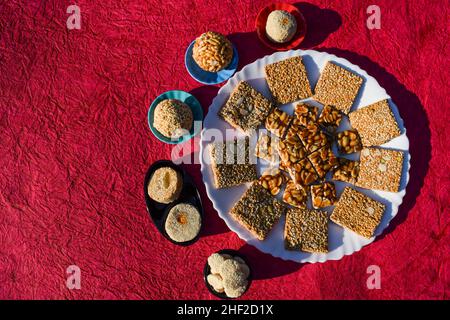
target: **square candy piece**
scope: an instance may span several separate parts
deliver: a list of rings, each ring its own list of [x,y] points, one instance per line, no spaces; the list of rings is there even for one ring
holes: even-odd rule
[[[298,208],[306,208],[308,195],[306,189],[300,186],[295,184],[291,179],[287,183],[285,190],[283,194],[283,201],[288,204]]]
[[[346,187],[337,204],[330,218],[333,222],[358,234],[366,238],[371,238],[374,234],[375,230],[381,221],[385,208],[383,204],[365,195],[350,187]]]
[[[256,145],[255,152],[255,156],[275,164],[279,162],[278,147],[279,142],[278,138],[270,136],[262,132],[259,137]]]
[[[273,107],[272,103],[259,92],[244,81],[240,81],[223,107],[219,111],[218,115],[235,128],[239,129],[245,133],[250,134],[252,130],[256,130],[258,126],[262,125]]]
[[[300,209],[296,208],[294,209],[289,209],[286,216],[285,232],[285,247],[289,250],[300,250],[305,252],[318,253],[324,253],[328,252],[328,217],[326,212],[317,210]]]
[[[383,144],[400,135],[401,133],[398,125],[392,112],[387,100],[384,100],[359,109],[349,114],[350,125],[357,130],[361,138],[362,144],[365,146],[374,146]]]
[[[274,196],[278,194],[280,192],[282,185],[287,177],[278,169],[276,168],[272,168],[263,173],[263,175],[259,178],[258,182],[267,190]]]
[[[349,154],[360,151],[362,147],[359,135],[357,131],[352,129],[353,130],[346,130],[338,133],[337,136],[337,141],[339,152],[343,154]]]
[[[312,202],[313,207],[317,209],[326,207],[334,205],[337,200],[336,195],[336,191],[334,183],[330,182],[326,182],[321,184],[311,186],[311,190]]]
[[[299,136],[295,135],[291,137],[280,141],[278,150],[280,158],[284,165],[289,167],[306,157],[306,151],[303,146],[300,140]]]
[[[283,111],[278,108],[274,108],[271,113],[270,113],[266,119],[265,123],[266,129],[276,136],[281,138],[282,137],[283,137],[293,117],[289,115]]]
[[[331,106],[325,106],[322,111],[321,115],[317,121],[317,123],[329,133],[334,133],[338,127],[343,117],[342,113],[338,110],[335,108]]]
[[[311,125],[307,127],[300,130],[299,135],[302,142],[308,154],[310,154],[315,151],[329,145],[329,141],[326,135],[321,131],[317,125]]]
[[[246,139],[234,140],[223,142],[215,142],[210,144],[211,162],[211,166],[216,188],[225,188],[253,181],[257,179],[257,175],[256,164],[252,163],[252,160],[249,155],[249,140],[247,137]]]
[[[265,189],[258,183],[253,183],[231,210],[230,212],[232,217],[237,220],[240,224],[253,234],[258,240],[264,240],[285,211],[286,207],[279,201],[275,198]]]
[[[339,158],[339,165],[334,171],[332,179],[334,180],[346,182],[353,184],[355,184],[357,180],[359,173],[359,161],[352,161],[347,159],[341,158]]]
[[[315,88],[315,99],[324,105],[332,105],[342,112],[347,114],[350,111],[356,97],[363,83],[363,78],[356,74],[351,72],[344,68],[339,66],[333,62],[329,61],[326,65],[320,76],[317,84]]]
[[[338,161],[334,154],[329,146],[325,146],[309,155],[308,158],[312,164],[317,173],[320,178],[324,178],[327,172],[334,168],[338,166]]]
[[[312,96],[311,86],[307,77],[306,69],[303,63],[301,56],[286,59],[266,66],[265,69],[266,76],[269,88],[275,100],[279,104],[285,104],[304,99]]]
[[[308,159],[304,157],[304,159],[295,164],[288,168],[289,173],[292,179],[296,185],[305,186],[310,185],[318,179],[318,176],[312,165]]]
[[[319,110],[317,107],[309,105],[305,103],[298,103],[294,108],[294,116],[295,116],[294,120],[298,125],[307,126],[315,123],[318,115],[319,114]]]
[[[365,148],[361,151],[360,162],[360,169],[356,186],[368,189],[372,189],[393,192],[397,192],[399,191],[403,165],[404,156],[403,152],[394,150],[378,148]]]

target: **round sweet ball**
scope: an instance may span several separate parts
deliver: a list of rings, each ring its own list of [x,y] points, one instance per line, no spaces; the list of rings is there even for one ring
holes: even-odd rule
[[[156,107],[154,113],[154,120],[153,124],[154,128],[164,136],[168,138],[178,138],[183,135],[188,133],[191,129],[193,125],[193,114],[191,108],[184,103],[176,99],[167,99],[160,102]]]
[[[181,174],[175,170],[169,167],[163,167],[156,170],[153,174],[151,178],[147,188],[148,194],[152,199],[160,203],[168,204],[178,199],[182,189],[183,182]]]
[[[190,204],[186,203],[180,203],[175,206],[170,210],[166,219],[165,226],[166,232],[170,238],[176,242],[185,242],[193,240],[197,236],[200,231],[201,225],[201,217],[199,212],[196,207]]]
[[[267,19],[266,28],[266,33],[268,38],[272,41],[278,43],[285,43],[291,40],[294,36],[297,30],[297,22],[294,16],[290,13],[286,11],[282,10],[273,10],[269,15]]]
[[[193,59],[199,66],[202,69],[209,72],[217,72],[227,67],[231,62],[233,55],[233,48],[231,42],[223,35],[216,32],[209,31],[196,38],[193,49]]]

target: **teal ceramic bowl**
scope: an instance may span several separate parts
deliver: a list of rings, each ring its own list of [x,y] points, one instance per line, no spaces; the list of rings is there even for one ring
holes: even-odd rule
[[[156,98],[152,103],[148,111],[148,124],[151,131],[156,138],[163,142],[170,144],[178,144],[186,141],[190,139],[196,135],[201,131],[201,125],[195,125],[195,123],[199,121],[203,121],[203,112],[202,107],[198,100],[192,95],[184,91],[178,90],[172,90],[163,93]],[[166,99],[176,99],[182,101],[190,107],[192,111],[194,120],[194,124],[189,133],[177,139],[173,139],[166,137],[159,132],[153,125],[154,119],[154,111],[156,107],[159,103]]]

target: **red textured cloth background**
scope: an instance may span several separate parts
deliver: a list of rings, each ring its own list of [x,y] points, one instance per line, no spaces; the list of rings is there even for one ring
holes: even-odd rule
[[[190,91],[200,100],[206,113],[220,86],[203,86],[191,79],[184,67],[184,52],[189,43],[201,33],[211,29],[227,34],[239,50],[239,68],[271,52],[259,42],[254,31],[254,21],[258,11],[268,1],[221,0],[76,1],[81,10],[81,30],[68,30],[66,9],[73,1],[34,1],[0,0],[0,298],[79,299],[212,299],[203,282],[202,271],[206,258],[214,251],[224,248],[238,249],[250,259],[255,279],[244,299],[402,299],[448,299],[450,286],[449,135],[448,77],[449,10],[447,1],[316,1],[297,3],[308,23],[308,35],[301,47],[330,52],[357,64],[378,80],[399,107],[411,144],[411,177],[404,202],[390,227],[374,243],[343,259],[322,264],[298,264],[273,258],[247,245],[231,232],[217,215],[206,196],[199,165],[186,166],[200,188],[205,208],[205,222],[202,237],[195,245],[186,248],[174,246],[159,234],[149,218],[143,196],[143,178],[148,167],[154,160],[170,158],[172,148],[153,137],[147,125],[147,108],[158,94],[171,89]],[[381,30],[366,29],[366,7],[375,3],[381,7]],[[66,268],[73,263],[81,268],[81,290],[69,290],[66,286]],[[367,268],[370,264],[381,267],[381,290],[367,290]]]

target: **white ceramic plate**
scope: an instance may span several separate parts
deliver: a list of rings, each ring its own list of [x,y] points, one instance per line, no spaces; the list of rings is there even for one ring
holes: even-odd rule
[[[211,141],[211,129],[219,130],[225,135],[225,130],[233,128],[217,116],[217,112],[228,98],[230,93],[240,80],[245,80],[267,97],[271,96],[265,79],[264,68],[267,64],[273,63],[287,58],[301,55],[305,64],[311,85],[314,89],[320,73],[327,61],[333,61],[363,77],[365,81],[353,106],[352,111],[383,99],[391,98],[376,80],[359,67],[343,59],[327,53],[310,50],[292,50],[285,52],[278,52],[260,59],[246,66],[232,77],[220,90],[212,102],[204,122],[204,126],[201,136],[201,145],[200,149],[201,169],[207,193],[219,215],[231,230],[235,232],[240,238],[264,252],[285,260],[314,263],[340,259],[345,255],[349,255],[374,241],[375,237],[366,239],[329,221],[329,252],[325,254],[313,254],[302,252],[285,250],[283,238],[284,216],[277,224],[266,239],[262,241],[257,239],[230,216],[229,211],[249,185],[245,185],[223,189],[215,189],[210,164],[209,154],[207,146]],[[409,179],[409,143],[403,123],[395,104],[390,100],[390,105],[402,131],[400,136],[383,145],[383,147],[406,151],[405,162],[404,161],[400,193],[395,193],[355,188],[386,205],[386,209],[381,223],[377,229],[375,235],[380,235],[397,213],[405,193],[406,185]],[[349,184],[341,182],[335,182],[338,196],[342,193],[344,187]],[[291,114],[295,103],[282,105],[281,109]],[[258,160],[257,166],[260,174],[268,164],[263,160]],[[348,120],[341,122],[339,131],[349,128]],[[234,136],[240,137],[244,135],[233,129],[233,135],[226,138],[230,139]],[[255,144],[256,137],[252,137],[252,144]],[[321,107],[320,103],[312,102],[314,104]],[[332,206],[328,211],[332,212]]]

